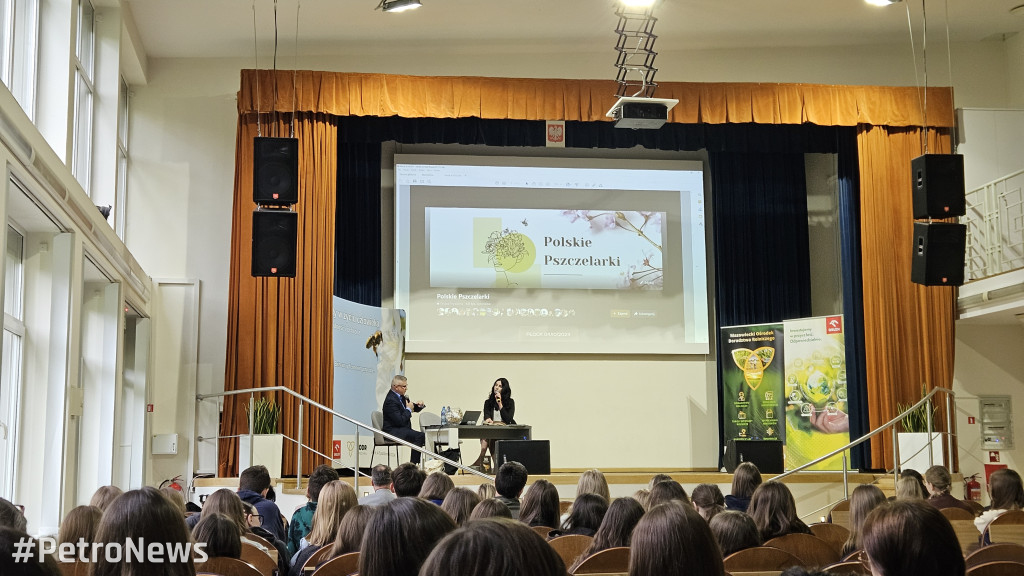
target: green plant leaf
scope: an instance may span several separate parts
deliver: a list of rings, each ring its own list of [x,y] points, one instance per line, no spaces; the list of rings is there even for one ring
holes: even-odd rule
[[[280,416],[280,406],[276,405],[273,401],[266,398],[258,398],[253,402],[251,418],[252,420],[252,434],[274,434],[278,433],[278,427]],[[249,417],[249,407],[247,406],[246,411]]]

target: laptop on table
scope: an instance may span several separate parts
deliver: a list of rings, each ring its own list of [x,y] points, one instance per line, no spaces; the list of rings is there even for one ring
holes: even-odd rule
[[[473,410],[464,412],[462,422],[461,420],[460,425],[469,426],[476,425],[481,415],[482,411],[471,411]]]

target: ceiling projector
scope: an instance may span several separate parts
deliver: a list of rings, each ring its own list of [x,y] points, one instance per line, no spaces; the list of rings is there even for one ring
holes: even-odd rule
[[[618,100],[606,114],[607,117],[615,118],[615,128],[646,129],[657,129],[664,125],[667,120],[668,111],[678,103],[678,99],[670,99],[639,97],[628,97],[622,96]]]

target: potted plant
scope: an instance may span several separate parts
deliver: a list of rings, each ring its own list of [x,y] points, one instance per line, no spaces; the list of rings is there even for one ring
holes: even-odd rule
[[[246,406],[247,421],[252,420],[252,444],[250,449],[250,435],[239,436],[239,469],[243,470],[251,465],[260,464],[266,466],[272,478],[280,478],[281,471],[284,435],[279,433],[280,411],[280,406],[273,401],[266,398],[258,398],[253,403],[250,415],[250,408]]]
[[[903,432],[898,432],[897,437],[900,463],[897,464],[900,469],[915,469],[923,474],[929,467],[929,457],[927,449],[930,442],[932,454],[931,464],[937,464],[944,465],[942,433],[936,430],[937,421],[934,404],[932,406],[932,436],[929,443],[929,436],[927,427],[928,411],[928,404],[922,404],[905,415],[899,422]],[[912,404],[905,405],[897,402],[897,409],[901,414],[908,411]],[[926,387],[922,384],[922,399],[926,394]]]

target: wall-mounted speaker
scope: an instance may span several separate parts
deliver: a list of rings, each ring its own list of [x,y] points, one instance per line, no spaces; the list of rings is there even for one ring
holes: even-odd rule
[[[254,169],[253,190],[254,202],[258,204],[289,205],[298,202],[298,140],[294,138],[256,137],[254,141]]]
[[[252,235],[252,256],[251,275],[255,277],[296,277],[296,250],[298,213],[288,210],[257,210],[253,212]]]
[[[932,218],[945,218],[955,216],[961,216],[966,213],[964,167],[962,155],[946,154],[926,154],[912,159],[911,164],[913,183],[913,214],[915,219]]]
[[[961,286],[964,282],[966,239],[966,225],[950,223],[927,223],[915,222],[913,226],[914,246],[912,261],[911,280],[915,283],[931,286]]]

